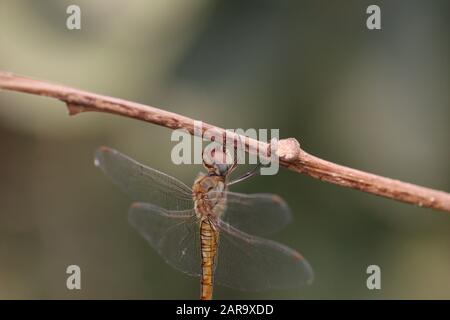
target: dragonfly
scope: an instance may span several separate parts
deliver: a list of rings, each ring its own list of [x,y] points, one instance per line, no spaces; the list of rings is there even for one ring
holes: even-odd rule
[[[200,300],[211,300],[213,295],[213,284],[217,283],[232,288],[247,291],[261,291],[275,289],[287,289],[311,283],[313,279],[313,272],[311,266],[300,253],[280,243],[264,238],[280,230],[291,221],[290,209],[280,196],[269,194],[244,194],[229,191],[228,186],[241,181],[253,174],[248,174],[233,181],[230,180],[230,174],[236,167],[236,162],[218,161],[219,155],[203,159],[203,164],[207,172],[199,174],[191,187],[169,175],[144,165],[109,147],[101,147],[95,153],[95,164],[117,185],[136,201],[130,207],[128,218],[130,223],[138,232],[162,257],[172,267],[187,274],[200,277]]]

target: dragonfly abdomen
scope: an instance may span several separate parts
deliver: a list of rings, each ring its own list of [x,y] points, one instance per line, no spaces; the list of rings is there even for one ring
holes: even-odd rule
[[[201,251],[202,263],[201,267],[202,271],[201,282],[201,300],[211,300],[213,291],[213,275],[217,250],[218,238],[218,233],[212,225],[210,219],[205,219],[201,221],[200,226]]]

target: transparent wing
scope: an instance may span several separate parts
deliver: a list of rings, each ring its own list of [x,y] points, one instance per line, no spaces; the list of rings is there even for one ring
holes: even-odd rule
[[[242,290],[257,291],[272,289],[279,289],[295,287],[312,282],[313,278],[313,272],[311,266],[299,253],[288,247],[273,241],[251,236],[242,232],[223,222],[219,221],[218,226],[220,231],[219,240],[219,247],[217,261],[217,266],[215,272],[215,281],[220,284],[233,288]]]
[[[215,198],[226,197],[225,208],[224,213],[219,217],[225,222],[240,230],[250,234],[262,236],[272,234],[280,230],[288,224],[291,220],[291,213],[289,208],[282,198],[273,194],[245,194],[230,192],[222,193],[211,193],[210,198]]]
[[[95,164],[108,176],[124,191],[137,201],[148,202],[169,210],[182,210],[194,208],[191,193],[191,189],[182,182],[166,174],[141,164],[113,149],[106,147],[100,147],[95,154]]]
[[[180,271],[198,277],[201,273],[201,261],[199,235],[199,226],[193,210],[179,211],[169,211],[153,205],[145,203],[135,203],[130,207],[129,218],[130,223],[164,259],[170,265]]]

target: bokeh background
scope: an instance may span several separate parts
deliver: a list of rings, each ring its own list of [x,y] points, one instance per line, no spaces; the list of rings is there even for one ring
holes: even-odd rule
[[[273,1],[179,1],[175,0],[129,1],[62,1],[0,0],[0,69],[152,105],[228,128],[280,128],[281,137],[296,137],[306,151],[340,164],[442,190],[449,190],[449,40],[450,10],[449,1]],[[127,211],[130,201],[93,164],[93,153],[98,146],[109,145],[140,161],[171,174],[190,184],[201,169],[197,166],[175,166],[170,159],[171,142],[169,129],[111,115],[87,113],[69,117],[63,104],[52,99],[0,91],[0,298],[50,298],[75,299],[82,298],[197,299],[200,282],[169,267],[127,223]],[[293,290],[252,293],[216,287],[214,297],[224,299],[309,299],[450,298],[450,215],[404,204],[339,187],[283,170],[276,176],[258,177],[233,188],[240,192],[274,192],[286,199],[294,212],[294,223],[273,238],[304,253],[317,274],[313,285]],[[369,4],[379,4],[382,11],[382,31],[367,31],[365,10]],[[82,30],[70,32],[65,26],[67,5],[78,4],[82,11]],[[373,263],[382,267],[382,291],[369,291],[366,287],[366,268]],[[66,266],[76,264],[82,268],[82,291],[66,290]]]

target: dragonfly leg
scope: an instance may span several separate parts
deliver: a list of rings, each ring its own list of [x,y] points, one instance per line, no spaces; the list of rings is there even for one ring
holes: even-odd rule
[[[239,182],[244,181],[258,174],[258,171],[262,165],[260,164],[262,163],[258,163],[254,168],[241,176],[228,183],[228,185],[232,185]]]

